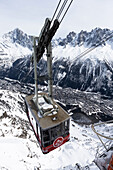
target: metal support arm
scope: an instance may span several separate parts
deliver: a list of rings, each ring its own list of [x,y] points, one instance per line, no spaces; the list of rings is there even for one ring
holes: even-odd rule
[[[35,93],[34,100],[36,107],[38,103],[38,91],[37,78],[37,67],[36,54],[36,39],[39,39],[35,37],[33,38],[34,48],[34,71],[35,85]]]
[[[48,87],[49,97],[53,98],[52,97],[52,88],[53,84],[52,79],[52,49],[51,42],[50,42],[47,48],[47,64],[48,78],[49,76],[48,83]]]

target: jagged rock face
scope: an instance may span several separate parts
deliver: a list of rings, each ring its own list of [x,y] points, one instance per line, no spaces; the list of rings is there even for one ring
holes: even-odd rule
[[[3,38],[9,39],[13,42],[11,43],[16,43],[21,45],[21,46],[29,48],[31,51],[32,49],[32,38],[34,37],[30,36],[29,36],[19,29],[17,27],[16,29],[6,34],[4,34]]]
[[[33,70],[30,65],[31,64],[30,61],[30,56],[25,57],[27,58],[21,58],[19,59],[14,62],[12,67],[8,70],[7,71],[7,77],[11,78],[12,79],[19,80],[21,82],[35,83],[33,81],[34,74]],[[14,74],[15,70],[16,70],[16,74]],[[32,70],[29,69],[31,68]]]
[[[108,37],[113,32],[108,29],[104,29],[96,28],[90,32],[82,31],[78,34],[74,33],[75,32],[70,32],[64,40],[60,38],[52,41],[53,47],[53,83],[60,86],[65,87],[70,87],[76,89],[89,91],[100,92],[103,94],[113,96],[113,73],[111,69],[106,65],[104,58],[108,60],[112,68],[113,62],[112,58],[113,52],[112,47],[113,41],[112,37],[107,43],[101,41],[103,38]],[[30,60],[30,55],[25,55],[27,56],[21,57],[14,61],[11,67],[7,68],[3,71],[0,72],[0,75],[3,77],[7,76],[7,77],[21,81],[21,82],[34,83],[34,69],[31,65]],[[32,38],[28,36],[18,29],[17,29],[5,35],[6,38],[11,38],[12,42],[28,48],[30,49],[32,48],[31,41]],[[37,67],[38,75],[40,76],[47,75],[47,65],[45,59],[41,59]],[[99,42],[102,42],[100,47],[90,54],[87,55],[80,58],[79,54],[91,47],[95,47]],[[42,82],[38,81],[42,84],[44,84],[44,78]]]
[[[88,91],[100,92],[103,94],[113,96],[113,89],[112,82],[113,80],[111,76],[112,76],[112,73],[108,70],[107,69],[104,62],[97,61],[99,62],[97,63],[96,64],[94,68],[90,59],[86,59],[86,60],[83,64],[82,62],[76,63],[76,62],[71,65],[66,61],[56,61],[53,65],[53,80],[54,84],[58,85],[65,88],[68,87],[85,91],[85,90]],[[7,77],[18,80],[25,83],[34,83],[34,68],[32,67],[31,66],[29,57],[26,58],[20,59],[18,59],[15,63],[14,61],[13,67],[10,68],[7,72]],[[47,71],[46,73],[47,67],[46,62],[45,60],[41,60],[37,69],[38,75],[43,76],[43,75],[47,75]],[[40,84],[44,84],[44,80],[43,79],[41,83],[39,79]],[[15,70],[16,67],[16,74],[14,74]],[[62,66],[61,68],[61,64],[62,62]]]
[[[80,46],[84,44],[85,42],[85,45],[90,47],[94,46],[98,43],[100,43],[100,41],[104,38],[105,38],[111,34],[111,31],[108,29],[94,28],[96,29],[91,30],[91,32],[83,31],[83,29],[80,33],[76,34],[75,32],[70,32],[67,36],[67,37],[63,39],[62,38],[56,39],[58,40],[53,40],[54,44],[53,42],[54,47],[56,45],[64,46],[68,44],[70,44],[75,47],[76,45]],[[102,44],[106,45],[105,44],[104,41]]]
[[[8,33],[2,36],[4,37],[0,38],[0,77],[6,77],[7,75],[7,70],[13,67],[15,62],[22,58],[27,57],[27,56],[32,54],[31,47],[32,49],[32,37],[27,35],[28,34],[23,33],[21,30],[17,29],[15,29],[15,30]],[[16,67],[13,73],[15,76],[17,71]],[[20,69],[20,73],[21,75],[21,71]]]
[[[59,69],[54,66],[54,82],[60,86],[65,87],[70,87],[75,89],[91,91],[100,92],[103,94],[109,95],[113,96],[112,90],[113,91],[112,81],[113,81],[112,77],[112,73],[108,70],[107,69],[104,62],[97,61],[99,62],[97,63],[96,64],[94,68],[90,59],[86,59],[83,64],[82,62],[76,63],[76,62],[71,65],[71,66],[64,62],[63,64],[64,68],[63,67]],[[55,64],[55,65],[59,65],[59,61],[58,60]],[[61,74],[62,76],[57,76]]]

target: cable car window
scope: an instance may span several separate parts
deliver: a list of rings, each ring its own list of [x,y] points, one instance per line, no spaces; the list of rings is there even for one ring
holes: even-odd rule
[[[63,136],[63,137],[67,137],[65,136],[69,135],[69,120],[68,120],[64,122],[65,130]]]
[[[58,137],[62,135],[62,128],[61,124],[51,129],[51,138],[52,142]]]
[[[43,137],[44,141],[49,141],[50,139],[49,130],[45,130],[44,132],[43,130]]]
[[[43,146],[46,147],[50,145],[50,142],[48,141],[46,142],[44,142]]]
[[[62,132],[62,136],[65,137],[66,136],[65,133],[65,123],[64,121],[61,125]]]
[[[50,134],[49,130],[46,130],[42,132],[42,142],[44,147],[46,147],[50,145]]]
[[[56,128],[52,128],[51,131],[51,137],[52,141],[57,137],[57,133]]]
[[[66,121],[65,122],[65,131],[69,131],[69,120],[68,120]]]
[[[41,140],[41,135],[40,128],[36,122],[37,134]]]
[[[40,127],[38,125],[38,133],[40,140],[41,138]]]

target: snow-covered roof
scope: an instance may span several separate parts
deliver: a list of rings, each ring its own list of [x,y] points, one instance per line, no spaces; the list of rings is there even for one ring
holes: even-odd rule
[[[56,104],[58,108],[57,115],[55,114],[54,116],[54,114],[50,116],[46,116],[42,117],[39,116],[37,108],[34,103],[33,100],[32,101],[34,95],[29,95],[31,96],[27,96],[25,99],[29,107],[29,108],[32,112],[35,119],[42,129],[48,129],[48,128],[56,126],[62,122],[64,122],[64,121],[69,119],[69,116],[67,112],[63,109],[53,100],[52,100],[55,106]],[[43,94],[39,94],[42,95],[48,95],[44,93],[41,93]],[[54,118],[54,117],[56,117],[55,121]]]

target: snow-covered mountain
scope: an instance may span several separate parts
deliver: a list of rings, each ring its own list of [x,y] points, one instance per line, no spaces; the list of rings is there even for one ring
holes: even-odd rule
[[[104,29],[96,28],[90,32],[82,31],[78,34],[71,32],[67,35],[67,37],[63,39],[61,38],[53,40],[53,78],[54,84],[64,87],[70,87],[76,89],[89,91],[100,92],[106,95],[113,96],[113,72],[112,68],[113,64],[113,38],[111,38],[105,42],[101,41],[104,40],[111,35],[113,35],[109,29]],[[2,77],[6,76],[10,78],[16,79],[22,82],[27,82],[34,83],[33,76],[33,69],[31,66],[31,61],[30,57],[32,52],[32,37],[28,36],[18,29],[16,29],[9,33],[4,35],[1,41],[0,48],[1,48],[0,55],[1,66],[0,70],[0,74]],[[40,62],[38,66],[38,75],[47,75],[46,68],[45,56]],[[100,46],[84,56],[80,56],[81,53],[96,46],[100,42]]]
[[[103,42],[102,40],[112,34],[112,31],[105,29],[96,28],[90,32],[82,31],[78,34],[76,34],[73,32],[69,33],[65,39],[61,39],[55,40],[53,45],[54,47],[53,53],[54,59],[53,57],[54,67],[53,65],[54,71],[55,83],[56,83],[61,86],[66,87],[70,87],[82,90],[93,91],[101,91],[101,93],[110,94],[112,93],[113,88],[113,70],[107,67],[106,63],[106,59],[112,68],[113,64],[113,38],[109,39],[107,42]],[[84,54],[83,52],[88,50],[89,49],[95,48],[95,46],[99,43],[101,45],[89,53],[85,55],[81,55],[79,54]],[[57,68],[56,70],[56,66],[57,64]]]
[[[32,37],[29,36],[18,29],[15,29],[15,30],[8,33],[4,35],[0,39],[0,76],[4,76],[6,75],[6,71],[7,69],[12,67],[13,63],[18,59],[21,58],[25,58],[25,56],[31,55],[32,41]]]
[[[31,50],[32,50],[32,36],[28,36],[27,34],[20,30],[20,29],[17,28],[12,31],[3,35],[3,39],[6,39],[13,43],[19,44],[24,47],[26,47]]]

